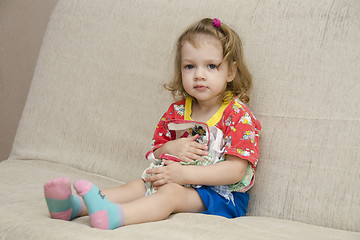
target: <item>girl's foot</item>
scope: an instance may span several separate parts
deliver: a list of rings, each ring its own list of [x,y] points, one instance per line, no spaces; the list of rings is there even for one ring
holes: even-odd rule
[[[68,221],[80,216],[81,213],[84,207],[84,204],[81,197],[71,194],[71,184],[69,179],[63,177],[61,178],[57,178],[52,180],[48,182],[44,185],[44,191],[45,197],[51,218],[57,219],[68,220]]]
[[[88,211],[90,219],[90,225],[95,228],[104,229],[114,229],[119,227],[123,225],[124,221],[124,213],[122,207],[118,204],[113,203],[109,201],[106,197],[99,189],[99,188],[90,182],[83,180],[79,180],[74,183],[74,187],[79,195],[83,197],[83,199]]]

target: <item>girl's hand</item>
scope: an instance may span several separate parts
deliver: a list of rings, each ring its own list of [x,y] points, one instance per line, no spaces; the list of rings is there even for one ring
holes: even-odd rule
[[[180,163],[169,160],[163,160],[165,166],[151,169],[149,169],[145,172],[148,174],[155,174],[146,178],[145,179],[146,182],[151,182],[153,186],[157,189],[162,186],[168,183],[176,183],[182,185],[184,185],[183,179],[183,175],[182,171],[183,171],[185,166],[181,165]]]
[[[199,136],[197,133],[196,135],[188,138],[181,138],[171,141],[169,141],[162,146],[161,148],[161,152],[167,153],[178,157],[181,161],[185,162],[189,162],[200,159],[204,160],[203,156],[207,156],[208,154],[207,150],[208,148],[206,145],[196,142],[196,140]],[[157,152],[158,150],[154,151]]]

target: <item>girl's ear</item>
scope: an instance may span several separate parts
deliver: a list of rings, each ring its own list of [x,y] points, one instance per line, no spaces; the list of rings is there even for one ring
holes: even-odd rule
[[[237,64],[234,60],[234,62],[229,64],[228,73],[228,77],[227,82],[232,82],[234,79],[236,75],[237,71]]]

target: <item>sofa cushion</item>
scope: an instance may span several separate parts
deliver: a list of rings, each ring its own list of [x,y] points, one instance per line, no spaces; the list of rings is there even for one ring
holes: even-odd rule
[[[350,232],[315,226],[307,224],[285,220],[261,217],[244,217],[232,219],[201,214],[176,214],[163,221],[127,226],[109,231],[90,228],[88,217],[77,218],[71,222],[60,220],[50,219],[43,193],[43,185],[48,179],[66,174],[72,181],[79,179],[86,179],[96,182],[101,188],[105,188],[117,186],[122,183],[112,179],[78,170],[64,165],[46,161],[32,160],[25,161],[19,160],[11,160],[0,163],[0,174],[1,178],[0,185],[1,192],[0,205],[0,235],[2,239],[26,240],[31,239],[51,239],[55,240],[72,239],[135,239],[194,239],[198,240],[219,239],[238,239],[245,235],[248,240],[257,239],[280,239],[304,239],[304,235],[309,240],[314,239],[318,240],[359,239],[360,233]]]

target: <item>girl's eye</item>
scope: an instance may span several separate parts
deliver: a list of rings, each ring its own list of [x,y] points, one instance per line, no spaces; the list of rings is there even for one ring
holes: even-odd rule
[[[214,69],[218,67],[217,66],[213,64],[212,64],[208,65],[209,70],[210,69]]]
[[[187,65],[186,64],[185,69],[190,69],[188,70],[194,69],[194,66],[192,65]]]

